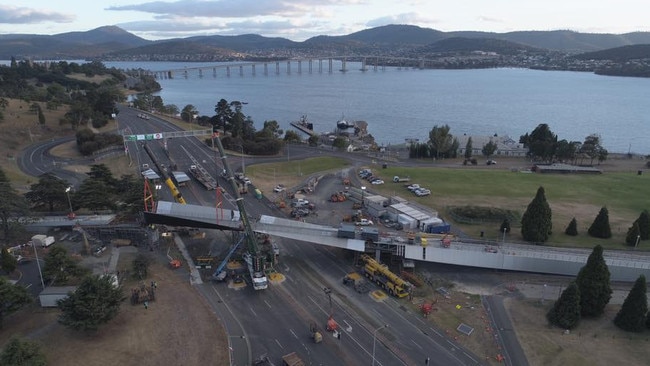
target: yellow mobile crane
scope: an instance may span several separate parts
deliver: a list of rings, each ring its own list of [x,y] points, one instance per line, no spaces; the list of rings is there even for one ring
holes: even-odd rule
[[[411,285],[407,282],[389,270],[387,266],[378,262],[364,253],[360,258],[365,264],[363,271],[368,278],[386,290],[392,295],[401,298],[408,296],[411,290]]]
[[[265,257],[261,252],[258,245],[256,236],[253,230],[248,216],[245,209],[243,199],[240,193],[239,188],[232,171],[227,161],[227,157],[219,136],[218,132],[214,132],[213,139],[215,142],[222,160],[223,166],[226,172],[226,177],[235,193],[236,203],[240,213],[240,217],[244,230],[245,241],[247,245],[248,251],[243,257],[248,267],[254,290],[260,290],[268,288],[268,281],[265,272]]]
[[[155,165],[162,176],[162,178],[167,186],[168,186],[176,202],[183,204],[186,204],[186,202],[182,195],[174,183],[164,167],[160,166],[155,156],[147,144],[143,144],[144,149],[147,153]]]

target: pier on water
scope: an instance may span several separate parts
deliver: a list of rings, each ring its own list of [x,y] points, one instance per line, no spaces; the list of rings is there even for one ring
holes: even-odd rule
[[[283,74],[289,75],[293,73],[302,74],[345,72],[352,71],[385,71],[387,66],[402,69],[425,69],[427,60],[421,59],[398,58],[392,57],[358,57],[350,58],[344,57],[342,58],[310,58],[275,61],[245,62],[222,63],[210,66],[201,66],[159,71],[149,71],[156,79],[173,79],[178,77],[187,78],[197,76],[201,78],[207,76],[217,77],[244,76],[255,76],[259,74],[266,76],[272,74],[278,75]],[[348,62],[352,63],[356,66],[360,64],[360,69],[349,69]]]

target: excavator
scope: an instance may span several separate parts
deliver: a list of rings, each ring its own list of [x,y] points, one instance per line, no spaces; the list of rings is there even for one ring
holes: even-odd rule
[[[240,213],[240,218],[244,231],[244,240],[247,247],[247,251],[243,257],[249,270],[254,290],[262,290],[268,288],[268,280],[265,273],[265,257],[261,252],[257,242],[257,238],[251,224],[245,208],[243,199],[240,192],[235,176],[228,163],[223,145],[219,137],[219,133],[215,131],[213,135],[213,139],[219,152],[224,168],[226,172],[226,177],[235,193],[235,201]]]

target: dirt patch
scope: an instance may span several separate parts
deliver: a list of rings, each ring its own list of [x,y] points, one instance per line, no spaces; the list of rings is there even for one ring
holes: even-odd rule
[[[80,365],[92,366],[109,365],[198,365],[207,362],[218,365],[228,365],[228,345],[225,332],[219,320],[204,299],[188,282],[186,276],[182,276],[166,267],[163,263],[154,263],[151,267],[152,274],[148,280],[155,280],[158,285],[155,301],[150,303],[147,310],[141,305],[131,305],[127,299],[121,307],[120,315],[94,333],[76,332],[67,329],[56,322],[59,312],[55,309],[44,310],[34,305],[6,319],[3,331],[0,335],[0,346],[4,346],[11,335],[26,337],[40,343],[49,365],[55,366]],[[130,293],[130,289],[138,285],[137,281],[130,280],[123,284],[126,294]],[[121,259],[118,268],[128,268],[127,261],[132,258],[128,255]]]

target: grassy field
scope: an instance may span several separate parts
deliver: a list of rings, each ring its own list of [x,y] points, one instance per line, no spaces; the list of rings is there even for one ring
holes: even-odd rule
[[[547,244],[559,246],[593,247],[596,243],[610,249],[622,249],[626,232],[642,211],[650,208],[647,198],[650,194],[650,178],[647,174],[638,176],[635,169],[622,169],[597,175],[547,174],[536,174],[506,169],[490,169],[475,167],[463,167],[460,163],[457,168],[441,167],[409,168],[396,166],[383,169],[374,166],[376,172],[387,182],[383,185],[368,185],[369,189],[385,196],[398,195],[436,209],[442,217],[446,217],[446,207],[453,205],[472,205],[505,208],[523,214],[540,186],[544,187],[546,196],[553,213],[553,234]],[[341,168],[343,164],[336,159],[325,158],[301,162],[299,167],[296,162],[267,164],[248,167],[248,173],[257,183],[261,180],[281,183],[289,177],[296,177],[298,168],[306,175],[318,171]],[[603,205],[608,208],[613,237],[610,239],[594,239],[585,234]],[[482,230],[488,239],[502,238],[499,228],[500,223],[479,224],[473,225],[451,222],[467,233],[478,238]],[[433,194],[425,197],[415,197],[401,184],[392,183],[391,179],[394,175],[411,177],[411,183],[417,183],[430,189]],[[571,237],[564,234],[565,228],[574,216],[578,223],[579,236]],[[506,239],[517,241],[522,240],[517,223],[512,223],[513,229]],[[639,167],[643,169],[643,163],[639,161]]]

